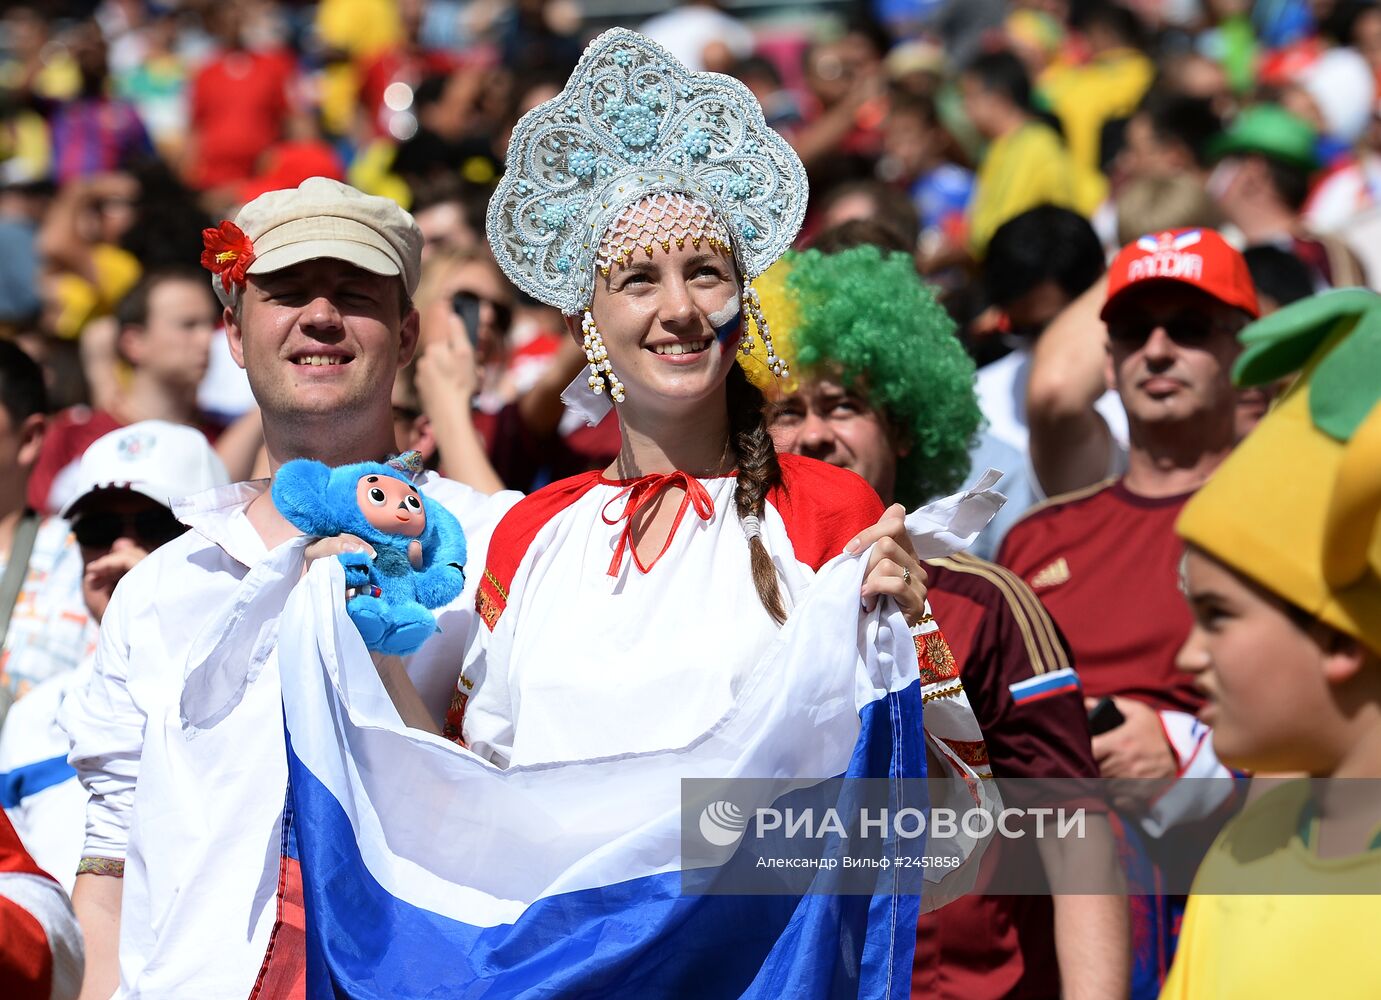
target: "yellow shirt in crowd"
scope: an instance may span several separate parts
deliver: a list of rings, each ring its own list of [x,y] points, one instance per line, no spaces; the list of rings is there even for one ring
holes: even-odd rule
[[[0,126],[0,178],[9,183],[25,183],[47,179],[51,170],[51,142],[47,123],[39,114],[31,110],[18,110]]]
[[[95,284],[73,273],[61,273],[54,278],[54,299],[59,309],[52,319],[54,330],[60,337],[71,339],[79,337],[86,326],[93,319],[113,313],[118,303],[138,282],[142,270],[139,261],[131,254],[116,245],[97,243],[90,248],[96,280]]]
[[[1034,207],[1048,203],[1071,209],[1090,217],[1107,194],[1107,185],[1100,173],[1080,169],[1072,161],[1058,134],[1043,122],[1031,121],[992,142],[978,171],[975,191],[969,208],[968,225],[970,251],[980,260],[994,232],[1002,223]]]
[[[358,91],[360,63],[400,44],[404,38],[403,27],[396,0],[322,0],[317,9],[315,24],[317,36],[323,45],[349,57],[348,61],[332,62],[324,70],[321,91],[321,114],[328,131],[346,135],[352,129]]]
[[[1381,921],[1381,848],[1342,858],[1320,858],[1308,840],[1309,784],[1299,780],[1264,794],[1224,828],[1199,869],[1186,912],[1173,966],[1160,1000],[1258,1000],[1275,997],[1371,1000],[1381,989],[1381,950],[1376,943]],[[1243,894],[1254,889],[1264,894]]]
[[[1117,49],[1103,54],[1091,62],[1081,65],[1052,65],[1038,79],[1038,88],[1061,123],[1071,158],[1084,170],[1097,170],[1099,166],[1102,127],[1108,120],[1128,117],[1133,113],[1153,81],[1156,66],[1144,54],[1132,49]]]

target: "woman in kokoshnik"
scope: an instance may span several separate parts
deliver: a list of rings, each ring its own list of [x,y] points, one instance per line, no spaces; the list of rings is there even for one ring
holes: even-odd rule
[[[716,74],[691,74],[659,47],[634,33],[615,28],[592,43],[561,94],[525,115],[513,132],[505,175],[489,206],[488,231],[497,261],[519,288],[565,313],[570,332],[583,343],[590,365],[566,393],[569,402],[593,421],[614,405],[622,433],[622,448],[611,468],[554,483],[515,505],[494,532],[476,602],[486,628],[465,665],[444,733],[500,766],[586,759],[683,746],[704,732],[733,705],[737,682],[762,656],[820,568],[849,544],[872,548],[861,596],[867,610],[881,597],[894,599],[913,629],[927,619],[923,571],[914,554],[899,505],[887,511],[861,477],[818,461],[776,453],[762,418],[763,398],[736,361],[758,338],[775,373],[785,374],[750,282],[790,247],[804,215],[807,187],[800,159],[764,122],[760,108],[741,83]],[[394,692],[404,718],[425,727],[427,714]],[[858,622],[840,622],[853,635]]]

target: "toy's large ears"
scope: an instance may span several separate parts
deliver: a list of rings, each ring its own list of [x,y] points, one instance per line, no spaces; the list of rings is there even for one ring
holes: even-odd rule
[[[272,485],[272,498],[276,507],[285,518],[305,534],[323,537],[337,533],[339,518],[331,511],[327,488],[331,473],[330,467],[311,459],[294,459],[281,466],[274,477]]]

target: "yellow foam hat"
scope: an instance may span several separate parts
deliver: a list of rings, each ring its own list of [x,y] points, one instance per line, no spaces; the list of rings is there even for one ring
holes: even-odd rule
[[[1245,348],[1233,372],[1238,385],[1259,385],[1301,372],[1268,414],[1187,504],[1176,525],[1180,536],[1295,605],[1381,654],[1381,404],[1381,297],[1365,289],[1341,289],[1299,301],[1247,327],[1240,336]]]

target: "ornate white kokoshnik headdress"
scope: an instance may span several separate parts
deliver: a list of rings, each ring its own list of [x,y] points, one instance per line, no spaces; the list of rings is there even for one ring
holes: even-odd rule
[[[790,247],[804,218],[808,190],[804,167],[787,142],[767,125],[757,101],[741,82],[720,74],[691,72],[653,41],[627,29],[611,29],[590,43],[561,94],[522,116],[511,135],[505,173],[487,208],[487,233],[497,261],[509,279],[529,295],[572,316],[587,311],[594,292],[597,265],[603,271],[634,253],[669,249],[671,240],[727,244],[745,281],[746,311],[763,326],[746,282],[760,275]],[[623,388],[600,355],[603,349],[587,313],[588,385],[598,393],[605,381],[616,400]],[[641,218],[635,205],[650,196],[659,196]]]

